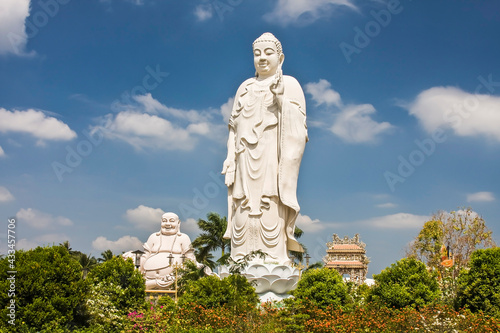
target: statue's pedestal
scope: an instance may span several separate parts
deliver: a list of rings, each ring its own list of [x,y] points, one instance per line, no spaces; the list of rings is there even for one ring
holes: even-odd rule
[[[279,301],[292,296],[287,293],[296,288],[299,278],[299,270],[288,265],[280,265],[269,263],[251,263],[240,273],[243,275],[253,284],[259,297],[262,302],[269,301]],[[228,267],[222,266],[220,269],[220,277],[223,278],[230,275]]]

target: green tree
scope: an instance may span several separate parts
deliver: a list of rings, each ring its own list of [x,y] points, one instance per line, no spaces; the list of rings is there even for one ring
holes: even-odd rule
[[[89,271],[98,263],[96,258],[90,255],[85,254],[78,251],[75,251],[72,256],[72,257],[80,263],[83,276],[84,280],[85,279]]]
[[[474,252],[471,256],[469,265],[471,270],[463,270],[460,274],[458,278],[457,306],[466,308],[472,311],[481,311],[495,317],[500,318],[500,248],[492,249],[481,249]]]
[[[101,257],[103,258],[100,258],[96,261],[100,262],[104,262],[109,260],[113,258],[114,256],[113,252],[109,249],[101,253]]]
[[[122,315],[127,315],[130,311],[139,309],[144,305],[145,299],[145,283],[141,273],[135,267],[132,260],[130,258],[126,260],[118,256],[93,267],[87,277],[93,285],[100,285],[99,290],[107,295],[110,301]]]
[[[16,308],[15,321],[17,329],[25,326],[38,330],[42,330],[52,326],[67,327],[75,325],[79,318],[79,311],[83,306],[88,285],[82,278],[81,265],[73,259],[68,250],[63,246],[54,246],[50,247],[40,247],[27,251],[20,250],[15,252],[15,285],[15,298],[11,298],[8,294],[10,288],[9,271],[13,270],[9,262],[9,256],[0,261],[0,313],[2,319],[0,325],[7,325],[9,309],[7,307],[11,299],[15,300]]]
[[[443,245],[450,248],[454,263],[453,270],[456,276],[461,269],[467,266],[470,256],[476,249],[483,248],[487,248],[495,246],[492,236],[492,232],[487,228],[486,223],[483,218],[469,208],[456,211],[448,212],[439,212],[433,215],[430,221],[426,222],[416,239],[412,242],[407,250],[407,257],[414,257],[427,264],[431,268],[439,270],[441,274],[445,273],[441,264],[441,255],[440,250]]]
[[[197,264],[190,260],[186,260],[182,268],[178,272],[179,279],[178,280],[178,290],[179,294],[183,293],[187,284],[192,281],[196,281],[206,276],[205,270],[205,266],[199,267],[198,268]]]
[[[302,252],[293,251],[289,251],[289,255],[292,256],[293,259],[291,259],[295,262],[299,263],[303,261],[304,257],[304,253],[308,252],[307,251],[307,249],[304,244],[303,244],[299,242],[299,243],[302,247],[304,251]],[[304,233],[304,231],[298,227],[296,226],[295,225],[294,233],[294,237],[297,239],[301,238]]]
[[[206,260],[211,252],[220,249],[221,251],[221,259],[218,260],[219,264],[225,262],[230,254],[230,239],[223,239],[227,226],[227,219],[214,212],[207,213],[207,220],[199,219],[197,223],[202,232],[192,243],[192,245],[196,250],[197,257],[196,258],[199,263],[204,263],[214,270],[213,260]]]
[[[337,308],[342,308],[348,303],[348,288],[339,273],[335,269],[321,268],[305,271],[298,284],[296,289],[291,292],[297,302],[302,302],[306,301],[311,303],[319,308],[325,309],[330,306]]]
[[[402,308],[408,306],[418,308],[438,301],[441,294],[437,280],[437,273],[428,271],[425,264],[413,258],[404,258],[382,271],[379,275],[374,275],[375,284],[371,289],[368,300],[380,306]]]
[[[186,285],[184,294],[179,299],[178,303],[180,307],[188,307],[193,303],[200,305],[206,308],[212,308],[226,306],[240,312],[250,304],[255,305],[259,300],[254,288],[243,275],[234,274],[222,279],[215,276],[207,276],[195,281],[191,281]]]

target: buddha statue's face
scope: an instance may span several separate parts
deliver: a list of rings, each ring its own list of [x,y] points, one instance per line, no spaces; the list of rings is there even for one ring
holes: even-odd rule
[[[254,59],[254,65],[259,77],[263,79],[271,76],[276,74],[277,70],[279,66],[282,62],[285,56],[282,54],[279,55],[275,43],[271,41],[264,41],[255,43],[253,47]]]
[[[180,221],[177,215],[173,213],[166,213],[162,215],[161,229],[161,233],[164,235],[172,235],[176,234],[179,230],[180,226]]]

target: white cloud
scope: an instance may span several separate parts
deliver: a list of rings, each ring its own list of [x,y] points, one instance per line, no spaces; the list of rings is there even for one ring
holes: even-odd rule
[[[371,218],[366,220],[358,221],[357,223],[372,227],[388,229],[402,229],[413,228],[417,229],[422,227],[426,221],[428,221],[430,217],[426,216],[415,215],[407,213],[398,213],[396,214],[388,215],[384,216]]]
[[[29,240],[25,238],[18,240],[16,244],[16,249],[28,250],[33,249],[39,246],[35,241]]]
[[[54,228],[58,226],[70,226],[74,223],[69,219],[65,217],[61,216],[54,216],[50,214],[34,209],[30,208],[26,209],[22,208],[17,212],[16,216],[19,221],[26,223],[30,226],[37,229],[47,229]]]
[[[475,192],[477,193],[472,193],[467,195],[467,201],[470,202],[490,202],[495,200],[494,194],[491,192]]]
[[[125,214],[126,219],[137,227],[143,229],[152,231],[153,230],[160,230],[161,217],[165,212],[159,208],[153,208],[142,205],[140,205],[136,208],[132,209],[128,209]]]
[[[331,88],[331,83],[324,79],[320,79],[317,83],[308,83],[304,86],[307,93],[311,94],[312,98],[316,103],[317,105],[326,104],[327,106],[332,105],[339,107],[343,106],[342,105],[340,94]]]
[[[52,234],[45,234],[37,236],[34,238],[29,240],[25,238],[19,240],[16,244],[16,248],[19,249],[28,250],[33,249],[39,246],[44,246],[48,245],[50,246],[59,244],[70,239],[66,234],[54,233]]]
[[[196,7],[194,13],[198,21],[204,21],[209,19],[212,18],[213,14],[213,9],[211,4],[201,4]]]
[[[378,136],[391,130],[393,126],[387,122],[378,123],[370,117],[377,112],[371,104],[360,104],[344,105],[341,98],[340,94],[331,88],[331,83],[321,78],[317,83],[307,83],[305,86],[306,93],[310,94],[316,105],[325,105],[330,112],[334,113],[334,118],[333,125],[328,125],[331,132],[343,140],[350,143],[373,143],[377,141]],[[319,127],[325,127],[325,120],[318,121],[310,120],[308,124]]]
[[[369,104],[363,104],[361,105],[348,105],[338,114],[331,128],[332,132],[344,140],[351,143],[370,143],[376,140],[378,135],[382,134],[393,128],[393,126],[387,122],[378,123],[369,117],[376,112],[375,108]]]
[[[122,111],[115,114],[109,114],[101,120],[103,124],[93,127],[93,130],[101,130],[107,138],[125,141],[138,150],[148,149],[177,150],[190,150],[194,148],[200,136],[220,142],[220,137],[218,129],[221,125],[209,122],[212,115],[208,112],[200,112],[193,110],[184,110],[168,107],[156,100],[149,94],[134,97],[136,104],[130,105],[120,105],[116,107]]]
[[[13,132],[28,133],[39,140],[38,144],[43,144],[44,140],[70,140],[77,137],[76,133],[70,129],[68,125],[61,121],[51,116],[47,116],[44,112],[31,109],[24,111],[15,110],[13,111],[9,111],[3,108],[0,108],[0,132],[4,133]]]
[[[14,197],[8,189],[2,186],[0,186],[0,202],[7,202],[11,201],[15,199]]]
[[[25,28],[25,21],[29,15],[30,9],[30,0],[2,0],[0,3],[0,55],[4,54],[27,55],[25,49],[28,37]]]
[[[278,0],[272,12],[265,14],[264,19],[270,23],[277,23],[283,25],[287,25],[293,23],[299,23],[304,24],[311,23],[320,18],[329,16],[336,10],[343,6],[356,10],[357,8],[352,2],[351,0]]]
[[[157,100],[152,97],[151,93],[148,93],[144,95],[137,95],[132,98],[139,103],[139,107],[143,107],[141,109],[148,113],[157,114],[163,114],[167,116],[171,116],[179,119],[186,120],[192,123],[208,121],[208,116],[206,113],[202,113],[195,110],[186,110],[178,109],[166,106],[161,103]],[[127,106],[129,108],[131,107]]]
[[[431,133],[435,131],[439,128],[446,129],[451,129],[453,133],[459,136],[485,136],[500,141],[500,102],[500,97],[482,94],[473,94],[466,92],[454,87],[433,87],[422,92],[417,96],[413,102],[406,106],[410,114],[417,118],[427,132]]]
[[[6,155],[2,147],[0,145],[0,157],[5,157]]]
[[[227,102],[222,105],[220,109],[224,122],[225,123],[227,124],[231,115],[234,102],[234,97],[230,97]]]
[[[106,237],[100,236],[95,239],[92,243],[92,246],[95,250],[100,251],[110,250],[115,253],[119,253],[128,251],[132,250],[142,249],[143,242],[141,242],[137,237],[127,236],[122,237],[115,241],[108,240]]]
[[[377,203],[376,207],[381,208],[393,208],[397,207],[397,205],[391,202],[386,202],[388,203],[378,204]]]
[[[305,232],[309,232],[313,233],[324,229],[325,227],[326,226],[322,224],[319,219],[311,219],[309,216],[305,215],[299,214],[296,221],[296,225]]]
[[[180,230],[183,233],[191,233],[189,234],[199,233],[200,231],[200,229],[198,227],[197,222],[198,221],[193,218],[188,218],[187,220],[183,221],[181,221]]]
[[[154,208],[143,205],[140,205],[136,208],[127,210],[125,214],[125,218],[137,228],[142,229],[153,232],[160,230],[161,216],[165,213],[162,209],[158,208]],[[197,219],[189,218],[183,222],[181,219],[181,224],[180,228],[182,233],[195,233],[200,231],[197,225]]]

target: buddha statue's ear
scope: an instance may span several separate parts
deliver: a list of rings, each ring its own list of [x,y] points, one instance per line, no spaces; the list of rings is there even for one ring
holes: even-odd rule
[[[280,65],[282,65],[284,61],[285,56],[282,52],[279,57]]]

